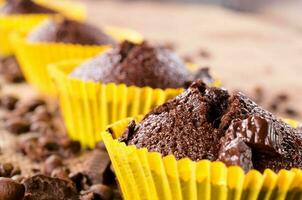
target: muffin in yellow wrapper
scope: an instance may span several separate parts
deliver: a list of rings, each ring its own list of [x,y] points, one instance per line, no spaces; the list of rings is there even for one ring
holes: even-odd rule
[[[139,149],[134,146],[126,146],[125,143],[119,142],[117,139],[125,130],[132,118],[128,118],[115,123],[109,127],[114,135],[106,131],[101,132],[102,137],[107,149],[120,185],[124,198],[128,200],[142,200],[140,199],[161,200],[238,200],[242,199],[251,200],[261,199],[265,200],[274,199],[302,199],[302,171],[298,169],[286,170],[282,170],[277,174],[268,169],[261,173],[255,170],[251,170],[246,175],[241,168],[236,166],[227,167],[221,162],[212,162],[205,160],[194,162],[187,158],[176,160],[173,155],[162,157],[160,153],[154,152],[148,152],[146,148]],[[138,121],[143,117],[139,117],[135,119]]]
[[[107,84],[103,84],[91,81],[83,81],[69,76],[70,72],[82,62],[80,61],[67,61],[56,64],[49,65],[49,71],[51,76],[56,84],[58,90],[62,114],[69,134],[72,139],[78,140],[85,146],[93,147],[101,138],[99,132],[105,128],[108,125],[123,118],[147,113],[152,108],[163,103],[168,99],[175,96],[180,93],[183,89],[168,89],[164,90],[160,89],[153,89],[149,87],[140,88],[134,86],[128,87],[124,84],[120,84],[118,85],[113,83]]]
[[[35,87],[42,93],[48,95],[55,96],[57,91],[52,82],[47,70],[47,64],[54,63],[63,60],[75,58],[78,59],[83,59],[92,57],[100,53],[105,50],[111,47],[107,45],[93,46],[95,45],[79,45],[75,44],[55,43],[36,43],[28,42],[25,35],[21,34],[14,34],[11,39],[15,47],[15,53],[25,77],[28,82]],[[139,42],[142,40],[142,36],[138,33],[134,31],[126,29],[113,27],[103,27],[104,32],[111,36],[118,41],[122,41],[126,39],[135,42]]]
[[[133,86],[128,87],[124,84],[103,84],[91,81],[83,81],[69,76],[69,73],[84,61],[78,60],[63,61],[56,64],[49,65],[49,72],[56,85],[58,90],[61,109],[64,120],[69,134],[72,139],[78,140],[85,146],[93,147],[97,142],[101,140],[100,131],[105,129],[107,125],[124,118],[147,113],[151,109],[162,104],[167,100],[177,95],[183,91],[183,88],[175,89],[153,89],[149,87],[142,88]],[[218,81],[214,83],[218,86],[221,83]]]
[[[4,56],[9,55],[13,53],[13,49],[10,41],[10,37],[11,33],[16,32],[20,32],[25,33],[29,32],[32,28],[51,15],[45,14],[26,14],[4,15],[0,15],[0,55]],[[38,2],[47,7],[55,9],[60,12],[66,16],[73,18],[73,19],[84,20],[86,16],[86,11],[85,7],[80,4],[76,4],[73,2],[68,1],[64,1],[60,3],[60,1],[53,1],[39,0]]]

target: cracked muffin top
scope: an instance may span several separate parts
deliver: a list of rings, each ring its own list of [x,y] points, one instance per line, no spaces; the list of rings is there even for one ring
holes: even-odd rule
[[[89,45],[112,45],[116,42],[109,36],[97,28],[88,24],[65,18],[61,17],[57,17],[50,20],[47,20],[30,32],[27,39],[31,42],[42,42],[65,43],[76,44]]]
[[[71,74],[72,77],[76,77],[85,80],[92,80],[98,82],[108,83],[112,82],[118,84],[123,83],[129,86],[134,85],[140,87],[148,86],[154,88],[178,88],[183,87],[188,80],[190,75],[183,62],[177,55],[170,50],[165,48],[153,46],[146,42],[138,44],[132,43],[128,41],[125,41],[111,50],[83,64],[74,70]]]
[[[0,8],[0,14],[12,15],[13,14],[48,14],[55,13],[57,12],[53,10],[37,4],[31,0],[6,0],[6,3],[1,7]]]
[[[277,171],[283,168],[289,169],[293,167],[302,168],[302,161],[301,134],[298,134],[298,130],[291,127],[271,113],[263,109],[250,99],[241,93],[235,93],[231,94],[226,90],[213,87],[209,87],[200,81],[196,81],[185,92],[156,108],[146,115],[141,122],[137,124],[133,121],[129,124],[127,129],[119,140],[129,145],[135,145],[139,148],[146,148],[150,151],[159,152],[164,156],[172,154],[178,159],[188,157],[195,161],[204,159],[208,159],[212,161],[219,160],[223,162],[227,165],[240,165],[246,172],[253,168],[262,171],[267,168]]]

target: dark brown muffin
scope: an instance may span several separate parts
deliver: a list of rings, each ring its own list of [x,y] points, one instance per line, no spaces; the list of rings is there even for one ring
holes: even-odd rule
[[[42,13],[48,14],[55,13],[57,12],[53,10],[37,4],[35,3],[31,0],[6,0],[6,3],[1,7],[0,8],[0,13],[3,14],[11,15],[12,14],[44,14]]]
[[[111,37],[107,35],[97,28],[90,25],[79,22],[72,20],[59,17],[61,18],[53,18],[52,20],[48,20],[43,23],[32,31],[28,36],[28,40],[31,42],[45,42],[66,43],[76,44],[89,45],[111,45],[116,43]]]
[[[108,83],[112,82],[118,84],[123,83],[129,86],[134,85],[140,87],[148,86],[154,88],[178,88],[183,87],[191,75],[180,58],[170,50],[160,47],[153,46],[146,42],[140,44],[136,44],[126,41],[111,50],[83,64],[74,70],[71,74],[72,77],[76,77],[85,80],[91,80],[104,83]]]
[[[203,159],[216,160],[220,160],[224,162],[228,165],[241,165],[246,172],[253,168],[262,171],[267,168],[277,171],[283,168],[289,169],[293,167],[302,167],[302,157],[301,138],[296,129],[292,128],[271,113],[265,110],[241,93],[236,93],[231,95],[225,90],[207,86],[200,82],[195,82],[183,93],[147,114],[142,121],[138,124],[131,122],[120,140],[129,145],[135,145],[140,148],[146,147],[150,151],[160,152],[163,156],[173,154],[178,159],[188,157],[195,161]]]

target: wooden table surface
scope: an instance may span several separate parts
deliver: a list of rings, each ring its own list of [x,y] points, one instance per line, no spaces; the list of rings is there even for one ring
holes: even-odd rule
[[[178,51],[182,55],[196,55],[195,61],[204,66],[210,66],[212,70],[222,80],[225,87],[247,91],[258,85],[263,86],[268,96],[272,96],[277,93],[285,91],[290,94],[291,100],[291,104],[299,109],[302,114],[302,82],[301,78],[302,74],[302,38],[300,26],[302,23],[293,17],[302,15],[296,7],[290,5],[286,7],[282,6],[288,12],[279,12],[282,7],[278,5],[265,8],[263,13],[259,14],[246,14],[234,12],[213,5],[152,2],[132,1],[86,1],[88,6],[88,20],[92,23],[99,25],[108,24],[132,28],[142,33],[148,40],[157,41],[169,41],[175,43]],[[200,49],[206,49],[210,54],[210,58],[204,58],[198,57]]]

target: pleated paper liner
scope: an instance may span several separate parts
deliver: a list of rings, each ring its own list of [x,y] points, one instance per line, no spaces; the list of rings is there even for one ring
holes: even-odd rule
[[[53,9],[57,11],[61,14],[67,17],[78,20],[85,20],[86,18],[87,11],[86,7],[83,3],[77,2],[76,2],[73,0],[33,0],[37,3],[46,7]]]
[[[12,32],[16,31],[26,33],[39,23],[48,17],[48,15],[40,14],[41,15],[36,14],[34,15],[18,15],[8,16],[0,15],[0,55],[5,56],[9,55],[13,53],[13,49],[9,39]]]
[[[57,62],[63,60],[75,58],[78,59],[84,59],[92,57],[106,50],[111,47],[108,45],[100,45],[96,46],[92,45],[77,45],[73,44],[53,43],[34,43],[28,42],[23,34],[14,34],[12,38],[12,42],[15,48],[15,53],[19,63],[27,81],[39,91],[44,94],[50,96],[55,96],[57,91],[52,82],[48,73],[47,68],[48,64]],[[109,27],[105,27],[105,31],[114,38],[119,41],[127,39],[131,41],[138,42],[142,40],[142,36],[138,33],[134,31],[126,29],[114,28]]]
[[[10,41],[10,37],[11,33],[16,31],[19,32],[26,33],[32,29],[35,26],[45,19],[51,15],[44,14],[30,14],[2,15],[0,13],[0,55],[5,56],[9,55],[13,53],[13,49]],[[48,7],[53,8],[71,18],[81,20],[85,19],[86,12],[85,8],[79,4],[75,4],[74,2],[66,1],[62,1],[60,4],[60,1],[54,1],[38,0],[45,3],[42,3]],[[51,4],[48,6],[46,5]]]
[[[153,89],[149,87],[144,87],[142,88],[133,86],[129,87],[124,84],[103,84],[90,81],[84,81],[68,76],[72,69],[79,65],[82,61],[67,61],[59,64],[49,65],[49,71],[58,89],[60,104],[63,117],[69,134],[71,138],[80,141],[83,146],[93,147],[97,142],[101,140],[100,131],[105,129],[106,126],[118,120],[128,117],[146,113],[152,108],[163,103],[167,100],[179,94],[184,89],[168,89],[164,90],[160,89]]]
[[[274,199],[286,199],[297,200],[302,198],[302,171],[298,169],[286,170],[281,170],[277,174],[267,168],[263,174],[253,169],[246,174],[241,168],[236,166],[226,167],[222,162],[211,162],[207,160],[196,162],[186,158],[177,161],[173,155],[162,157],[159,153],[153,152],[148,152],[146,148],[139,149],[134,146],[127,146],[115,139],[119,137],[124,131],[128,124],[133,118],[128,118],[115,123],[110,126],[114,135],[105,131],[101,133],[102,137],[107,149],[120,185],[125,200],[203,200],[252,200],[261,199],[265,200]],[[142,117],[138,117],[135,121],[140,121]]]

